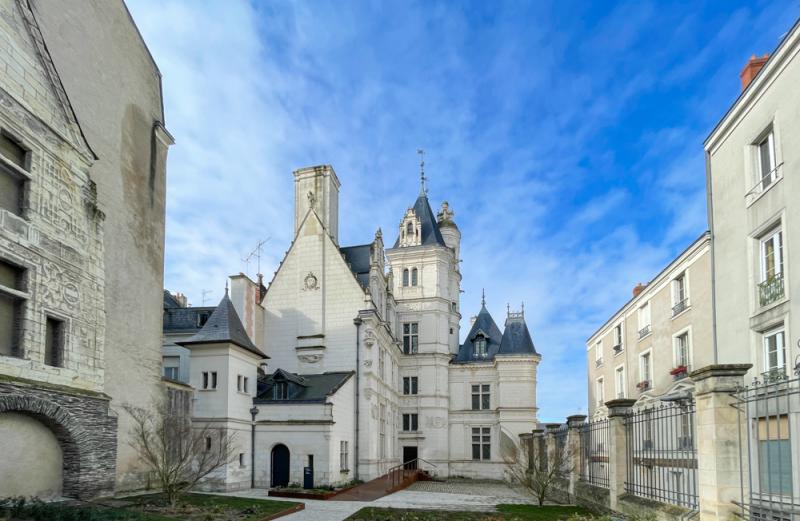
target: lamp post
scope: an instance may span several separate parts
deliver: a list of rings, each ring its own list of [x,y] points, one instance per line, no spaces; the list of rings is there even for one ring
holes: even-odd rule
[[[251,415],[252,419],[251,424],[251,488],[255,488],[255,426],[256,428],[255,419],[259,411],[259,409],[254,405],[249,411]]]

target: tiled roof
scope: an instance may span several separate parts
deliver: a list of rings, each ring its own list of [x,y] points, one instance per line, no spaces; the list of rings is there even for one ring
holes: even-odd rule
[[[421,244],[424,245],[438,244],[446,247],[445,242],[441,234],[436,220],[426,195],[420,193],[413,207],[415,215],[420,219],[421,229]],[[395,243],[394,248],[399,247],[399,236]]]
[[[303,402],[310,403],[324,403],[330,395],[334,394],[355,372],[330,372],[319,374],[298,375],[278,369],[276,372],[259,382],[258,396],[253,401],[257,403],[267,403],[274,404]],[[284,400],[272,400],[272,389],[276,381],[285,381],[290,384],[288,388],[289,396]]]
[[[500,348],[496,354],[501,355],[537,354],[536,350],[522,313],[512,313],[507,317]]]
[[[187,346],[199,344],[218,343],[231,343],[264,358],[268,358],[250,339],[226,291],[224,296],[203,327],[194,335],[187,340],[177,344]]]
[[[361,286],[365,288],[369,285],[369,276],[371,261],[371,244],[346,247],[340,248],[340,252],[343,254],[345,261],[349,266]]]
[[[493,359],[495,354],[500,347],[502,339],[502,334],[485,305],[482,305],[481,309],[466,338],[464,343],[460,347],[454,363],[484,362]],[[479,335],[483,335],[487,343],[487,355],[476,357],[474,347],[474,341]]]

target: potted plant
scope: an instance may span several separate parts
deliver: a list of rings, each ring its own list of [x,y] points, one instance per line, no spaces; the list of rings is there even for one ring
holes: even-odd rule
[[[643,392],[649,389],[650,389],[650,383],[649,379],[641,382],[640,381],[637,385],[637,389],[641,392]]]
[[[681,365],[671,369],[670,373],[676,381],[677,380],[683,378],[688,375],[688,367],[685,365]]]

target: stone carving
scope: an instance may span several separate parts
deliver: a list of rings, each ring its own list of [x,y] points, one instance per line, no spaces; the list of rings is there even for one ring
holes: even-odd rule
[[[370,348],[374,345],[376,341],[376,337],[373,330],[371,329],[366,329],[364,333],[364,343],[366,347]]]
[[[317,277],[310,271],[304,279],[304,286],[303,290],[308,291],[319,290],[319,285]]]
[[[372,360],[365,360],[363,363],[364,367],[366,367],[368,368],[372,366]]]
[[[426,422],[427,426],[431,428],[440,429],[445,428],[446,424],[444,418],[438,416],[436,417],[428,417]]]
[[[298,359],[302,362],[309,363],[313,364],[319,362],[322,358],[323,355],[319,354],[307,354],[303,355],[298,355]]]

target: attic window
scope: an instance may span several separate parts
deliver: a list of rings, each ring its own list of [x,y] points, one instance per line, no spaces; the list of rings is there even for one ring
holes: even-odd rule
[[[209,317],[209,313],[205,312],[203,313],[199,313],[197,316],[197,327],[201,328],[202,327],[204,326],[207,321]]]
[[[485,358],[487,355],[487,345],[485,337],[480,335],[475,338],[474,343],[474,356],[477,358]]]
[[[284,400],[288,399],[288,386],[287,382],[276,382],[273,387],[273,400]]]
[[[406,226],[406,234],[410,236],[414,234],[414,230],[413,223],[409,221]]]

